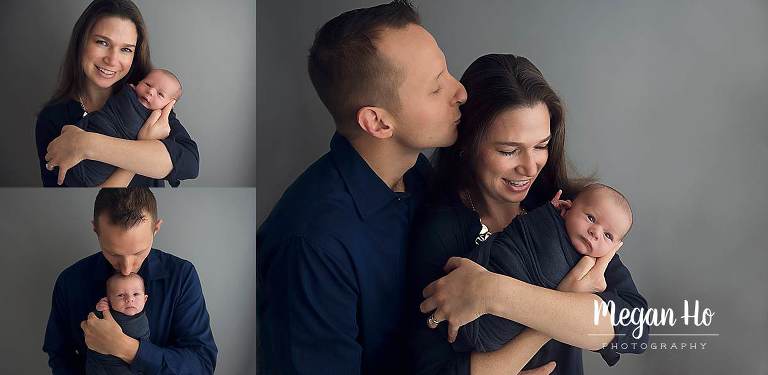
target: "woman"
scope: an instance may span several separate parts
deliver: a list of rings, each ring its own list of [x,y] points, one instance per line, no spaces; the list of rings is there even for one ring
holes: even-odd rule
[[[629,333],[633,327],[613,327],[609,318],[600,319],[596,326],[593,322],[594,301],[614,301],[617,308],[648,307],[638,292],[626,268],[613,253],[598,260],[584,256],[560,284],[557,291],[530,285],[509,277],[493,274],[468,259],[460,258],[491,233],[501,231],[516,215],[546,203],[562,188],[565,198],[573,195],[587,182],[568,179],[565,155],[565,131],[561,101],[534,65],[525,58],[508,55],[486,55],[476,60],[467,70],[461,80],[468,92],[468,102],[461,107],[462,115],[457,142],[453,146],[436,151],[436,173],[431,204],[427,205],[414,231],[413,250],[409,252],[409,288],[412,340],[408,343],[415,372],[469,374],[516,373],[528,363],[546,373],[552,370],[550,361],[556,362],[557,373],[582,374],[580,347],[596,351],[608,342],[645,342],[647,336],[637,340],[616,333]],[[529,328],[497,351],[488,353],[456,353],[451,346],[459,327],[487,313],[519,322]],[[609,347],[599,351],[611,366],[618,360],[618,350]],[[415,312],[415,305],[430,317]]]
[[[140,10],[129,0],[95,0],[87,7],[73,28],[56,92],[38,116],[36,127],[36,140],[43,186],[62,186],[67,171],[71,168],[84,168],[89,163],[106,163],[118,167],[103,186],[164,186],[163,179],[176,187],[182,179],[196,178],[198,173],[199,156],[196,144],[175,116],[170,116],[174,102],[149,117],[141,130],[138,140],[125,140],[83,131],[73,125],[87,113],[100,110],[112,93],[129,83],[136,83],[151,71],[151,64],[147,32]]]

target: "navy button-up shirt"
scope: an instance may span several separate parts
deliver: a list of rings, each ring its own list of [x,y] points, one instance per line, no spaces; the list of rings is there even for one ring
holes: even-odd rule
[[[139,340],[139,347],[131,367],[132,371],[144,374],[212,374],[216,363],[217,349],[210,328],[209,319],[199,279],[194,267],[190,262],[153,248],[137,273],[144,278],[146,292],[149,297],[144,310],[149,321],[150,340]],[[49,365],[55,374],[84,374],[87,349],[80,324],[95,307],[96,303],[106,295],[106,280],[116,272],[100,252],[81,260],[63,271],[59,276],[54,287],[51,311],[45,336],[43,350],[49,354]]]
[[[260,364],[264,373],[296,374],[322,373],[335,374],[375,373],[399,373],[402,362],[402,320],[405,302],[405,262],[409,231],[414,212],[423,195],[430,168],[425,156],[420,155],[416,164],[404,176],[406,193],[394,193],[373,171],[344,137],[336,134],[331,141],[331,150],[306,170],[286,191],[257,233],[258,283],[257,288],[260,341]]]

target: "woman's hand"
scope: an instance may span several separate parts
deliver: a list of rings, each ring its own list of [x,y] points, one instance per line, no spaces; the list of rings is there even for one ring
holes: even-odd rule
[[[493,274],[469,259],[457,257],[451,257],[447,262],[443,270],[449,274],[428,285],[423,291],[424,300],[420,305],[420,309],[423,314],[435,310],[428,320],[430,328],[437,328],[437,323],[448,320],[449,341],[454,343],[460,327],[487,313],[488,302],[487,291],[493,282]]]
[[[177,101],[173,100],[161,110],[154,110],[145,122],[138,134],[137,139],[142,140],[162,140],[168,137],[170,133],[169,115],[176,102]]]
[[[73,125],[65,125],[62,129],[61,134],[50,143],[47,148],[47,153],[45,157],[46,162],[46,168],[51,172],[55,167],[59,167],[57,185],[63,184],[66,172],[86,158],[85,138],[88,133]]]
[[[96,311],[102,311],[109,310],[109,303],[107,297],[103,297],[103,298],[99,300],[99,301],[96,305]]]
[[[580,260],[563,279],[558,286],[558,291],[569,292],[581,292],[590,293],[601,292],[605,290],[607,286],[604,275],[606,269],[609,263],[615,254],[624,243],[620,241],[615,248],[602,257],[596,259],[589,256],[583,256]]]

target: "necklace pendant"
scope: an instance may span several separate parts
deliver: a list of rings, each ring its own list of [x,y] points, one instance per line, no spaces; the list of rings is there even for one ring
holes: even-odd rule
[[[489,238],[491,234],[487,226],[481,222],[481,229],[475,241],[475,244],[478,245],[482,242],[483,242]]]

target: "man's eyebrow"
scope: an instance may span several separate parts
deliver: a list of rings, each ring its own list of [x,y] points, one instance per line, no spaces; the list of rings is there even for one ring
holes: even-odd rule
[[[112,39],[104,35],[98,34],[94,34],[94,36],[104,39],[105,39],[108,41],[112,42]],[[136,46],[132,44],[125,44],[122,46],[126,47],[130,47],[135,48]]]

